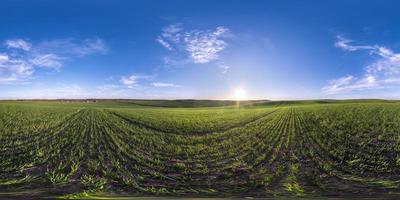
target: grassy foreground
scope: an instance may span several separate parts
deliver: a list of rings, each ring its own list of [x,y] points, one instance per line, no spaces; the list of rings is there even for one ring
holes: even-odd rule
[[[330,100],[269,102],[242,102],[241,106],[235,102],[191,101],[71,101],[6,101],[0,102],[0,198],[28,198],[49,197],[87,199],[121,196],[235,197],[325,197],[329,196],[348,197],[384,196],[397,197],[400,191],[400,103],[392,101],[364,100],[334,101]]]

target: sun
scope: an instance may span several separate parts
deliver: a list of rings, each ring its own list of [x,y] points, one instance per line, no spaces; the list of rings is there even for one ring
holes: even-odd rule
[[[241,88],[237,88],[234,92],[234,98],[237,100],[245,100],[247,96],[246,95],[247,93],[245,89]]]

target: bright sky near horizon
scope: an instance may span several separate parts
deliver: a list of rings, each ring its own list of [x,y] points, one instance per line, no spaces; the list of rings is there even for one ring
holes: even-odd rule
[[[371,1],[352,0],[324,1],[303,0],[299,1],[225,0],[150,0],[120,1],[88,0],[84,1],[50,0],[29,1],[19,0],[2,0],[0,9],[0,99],[33,98],[120,98],[175,99],[187,98],[202,99],[306,99],[329,98],[381,98],[398,99],[400,94],[400,5],[400,1],[391,0]]]

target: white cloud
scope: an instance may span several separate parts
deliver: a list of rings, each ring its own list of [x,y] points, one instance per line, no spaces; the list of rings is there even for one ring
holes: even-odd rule
[[[355,77],[350,75],[337,79],[329,81],[327,86],[323,87],[323,92],[327,94],[331,94],[346,93],[358,90],[376,89],[383,88],[400,84],[400,53],[396,53],[392,50],[386,47],[375,45],[351,45],[352,41],[344,38],[338,35],[336,43],[335,43],[337,47],[347,51],[357,51],[364,50],[369,52],[369,54],[376,57],[375,61],[368,65],[364,69],[364,73],[361,78]]]
[[[7,40],[6,39],[5,44],[8,48],[21,49],[25,51],[29,51],[31,48],[31,44],[28,42],[22,39],[10,39],[12,40]]]
[[[374,89],[382,87],[382,83],[378,82],[378,80],[372,75],[366,75],[362,78],[357,78],[353,76],[349,75],[341,78],[329,81],[329,84],[323,88],[324,93],[329,94],[333,94],[344,93],[353,91],[357,90]]]
[[[156,82],[151,83],[152,86],[157,87],[180,87],[180,85],[178,85],[171,83]]]
[[[137,87],[137,85],[138,81],[142,79],[146,80],[150,78],[148,76],[136,75],[131,75],[129,76],[122,76],[120,79],[120,83],[122,84],[126,87],[131,89]]]
[[[62,65],[62,58],[54,54],[46,54],[42,55],[39,55],[30,60],[32,64],[41,67],[53,68],[58,70]]]
[[[125,76],[121,77],[120,81],[121,83],[129,88],[133,88],[131,87],[135,86],[137,79],[137,77],[133,75],[132,76],[126,77]]]
[[[97,87],[95,88],[98,90],[94,90],[94,92],[90,95],[94,98],[129,98],[132,93],[132,88],[127,88],[120,85],[110,84],[105,84]]]
[[[186,51],[188,52],[194,63],[205,63],[209,62],[218,58],[218,53],[224,49],[227,45],[225,41],[218,38],[222,33],[218,29],[214,32],[203,32],[195,31],[190,34],[186,34],[184,38],[186,45]]]
[[[169,50],[173,50],[172,49],[171,45],[160,37],[158,37],[156,41],[158,42],[164,47]]]
[[[0,63],[3,63],[9,60],[9,59],[8,55],[4,54],[0,54]]]
[[[349,44],[353,42],[352,40],[346,38],[341,35],[338,35],[336,38],[336,42],[334,44],[335,46],[344,50],[350,51],[365,50],[371,50],[375,48],[374,46],[366,45],[355,45]]]
[[[162,33],[157,39],[157,40],[161,45],[169,50],[175,49],[180,52],[182,52],[188,56],[193,63],[207,63],[219,59],[219,53],[224,50],[227,46],[227,42],[224,40],[229,33],[229,29],[222,26],[217,27],[215,30],[200,30],[184,31],[180,24],[174,24],[163,28]]]
[[[103,92],[104,91],[114,91],[114,92],[118,91],[135,90],[136,92],[140,90],[147,90],[153,88],[178,88],[182,86],[173,83],[163,82],[154,81],[155,75],[148,75],[132,74],[128,76],[121,76],[119,80],[119,84],[108,84],[97,87],[98,90]]]
[[[183,32],[182,34],[183,29],[181,24],[173,24],[163,28],[162,31],[162,38],[165,38],[175,43],[179,43],[181,39]]]
[[[52,53],[57,54],[82,57],[83,56],[95,54],[105,54],[108,50],[103,40],[99,38],[90,38],[82,40],[78,40],[69,38],[67,39],[59,39],[47,41],[41,43],[37,46],[35,50],[40,54]]]
[[[34,70],[33,66],[28,62],[24,60],[14,58],[9,56],[5,54],[0,54],[0,84],[25,83],[30,77],[33,74]]]
[[[333,93],[337,93],[348,89],[346,88],[351,84],[354,79],[354,77],[350,75],[349,75],[336,79],[328,81],[328,85],[326,86],[322,89],[324,93],[332,94]]]
[[[87,39],[83,41],[83,46],[80,47],[78,46],[79,53],[82,55],[86,55],[98,53],[104,54],[108,52],[108,50],[103,40],[99,38],[95,38],[93,39]]]
[[[74,58],[75,57],[81,57],[94,54],[103,54],[107,52],[106,46],[102,40],[98,38],[90,38],[79,41],[72,39],[60,39],[42,42],[36,44],[32,44],[24,40],[20,39],[6,40],[3,44],[9,49],[13,49],[13,51],[0,53],[0,84],[16,84],[25,83],[31,79],[37,67],[50,68],[59,71],[63,65],[65,60]]]
[[[120,86],[112,84],[107,84],[103,85],[96,87],[98,90],[102,91],[106,91],[115,89],[120,88]]]
[[[222,73],[225,74],[229,71],[230,67],[230,66],[223,64],[219,64],[219,68],[223,69],[222,70]]]

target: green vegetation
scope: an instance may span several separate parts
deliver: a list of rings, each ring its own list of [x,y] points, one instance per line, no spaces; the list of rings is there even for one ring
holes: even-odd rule
[[[364,100],[335,101],[331,100],[270,102],[244,102],[240,105],[235,102],[202,101],[186,100],[181,106],[178,101],[71,101],[0,101],[0,197],[15,196],[58,196],[62,198],[99,198],[99,194],[134,196],[249,196],[258,197],[287,196],[292,197],[339,196],[397,195],[400,190],[400,103],[394,101]]]

